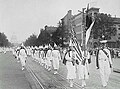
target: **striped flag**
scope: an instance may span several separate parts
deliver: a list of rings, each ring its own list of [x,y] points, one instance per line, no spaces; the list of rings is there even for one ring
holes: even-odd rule
[[[88,29],[87,28],[86,35],[85,43],[87,46],[87,43],[89,39],[92,27],[93,27],[95,21],[94,20]]]
[[[72,38],[70,39],[72,43],[74,46],[73,47],[76,52],[76,56],[81,62],[83,59],[83,57],[81,47],[78,41],[77,42],[76,34],[74,30],[75,29],[71,29],[71,32]]]
[[[89,8],[89,4],[87,5],[86,16],[86,30],[87,28],[86,35],[85,44],[86,46],[89,39],[92,27],[93,27],[95,21],[92,21],[92,17],[88,15],[90,14],[88,14]]]

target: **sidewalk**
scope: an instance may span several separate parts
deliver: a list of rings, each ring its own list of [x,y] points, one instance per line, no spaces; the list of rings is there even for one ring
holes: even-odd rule
[[[31,57],[27,64],[27,66],[30,66],[31,68],[36,74],[42,82],[43,86],[47,87],[45,88],[48,89],[81,89],[81,82],[77,77],[74,82],[74,87],[72,88],[69,87],[69,84],[67,80],[66,81],[67,70],[65,66],[66,65],[63,65],[60,61],[60,68],[58,72],[60,73],[58,75],[54,75],[53,72],[53,70],[49,72],[43,67],[44,66],[38,65],[40,64],[36,62],[31,60],[32,59]],[[95,64],[95,58],[93,55],[92,59],[92,63],[88,66],[90,66],[90,76],[89,80],[86,80],[87,85],[85,89],[103,89],[102,84],[101,86],[101,81],[99,73],[99,70],[96,69]],[[120,79],[120,74],[115,72],[112,72],[111,76],[110,77],[108,85],[105,89],[120,89],[120,81],[119,77]]]

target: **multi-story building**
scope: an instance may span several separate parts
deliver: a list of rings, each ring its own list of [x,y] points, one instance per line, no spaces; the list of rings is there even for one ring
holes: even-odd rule
[[[120,18],[113,17],[114,26],[115,26],[117,30],[117,34],[116,35],[119,41],[120,41]]]
[[[86,13],[84,13],[84,15],[83,14],[83,12],[80,12],[76,15],[72,15],[72,11],[70,9],[67,14],[61,19],[64,24],[65,25],[66,25],[68,29],[74,29],[75,33],[76,31],[76,36],[81,45],[82,45],[83,39],[83,23],[85,23],[85,21],[83,21],[83,16],[84,16],[84,19],[86,17]],[[99,14],[99,8],[91,8],[88,10],[88,14],[90,14],[93,18],[98,12]]]
[[[74,15],[72,15],[72,11],[70,9],[67,14],[61,19],[63,21],[64,25],[65,25],[69,28],[67,29],[74,29],[74,30],[76,33],[77,38],[81,45],[83,41],[83,25],[84,21],[83,20],[83,16],[84,16],[85,16],[84,19],[86,16],[86,13],[84,13],[84,15],[83,14],[83,12],[79,12],[78,14]],[[114,22],[114,24],[117,30],[117,34],[114,36],[110,38],[113,39],[115,43],[117,40],[117,38],[120,42],[120,18],[113,18]],[[91,7],[88,11],[87,14],[91,15],[93,19],[94,19],[94,18],[99,12],[99,10],[100,8]],[[93,45],[97,40],[98,42],[98,39],[92,39],[91,43],[92,42]]]

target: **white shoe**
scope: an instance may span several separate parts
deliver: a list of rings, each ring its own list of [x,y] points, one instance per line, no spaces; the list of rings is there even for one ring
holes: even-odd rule
[[[24,70],[24,67],[22,67],[22,70]]]
[[[107,83],[106,83],[103,85],[104,89],[107,85]]]
[[[86,85],[87,84],[82,84],[82,88],[84,88]]]
[[[53,73],[55,74],[55,75],[59,73],[57,71]]]
[[[70,84],[71,89],[73,86],[73,84]]]
[[[49,69],[48,67],[48,71],[51,71],[50,67]]]

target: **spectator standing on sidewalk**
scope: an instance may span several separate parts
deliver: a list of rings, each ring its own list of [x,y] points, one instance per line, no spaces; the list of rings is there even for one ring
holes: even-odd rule
[[[105,87],[106,87],[109,79],[109,77],[111,73],[112,63],[110,51],[106,46],[106,42],[108,41],[104,40],[99,42],[102,43],[102,47],[101,48],[98,52],[96,60],[98,62],[97,65],[98,63],[97,67],[100,71],[100,75],[102,83],[102,86]]]
[[[27,56],[27,51],[24,45],[23,46],[23,42],[20,48],[19,55],[22,67],[22,70],[26,69],[25,68]]]
[[[55,43],[54,48],[52,51],[52,60],[53,64],[54,74],[58,74],[59,64],[59,62],[61,59],[60,53],[58,48],[56,44]]]

